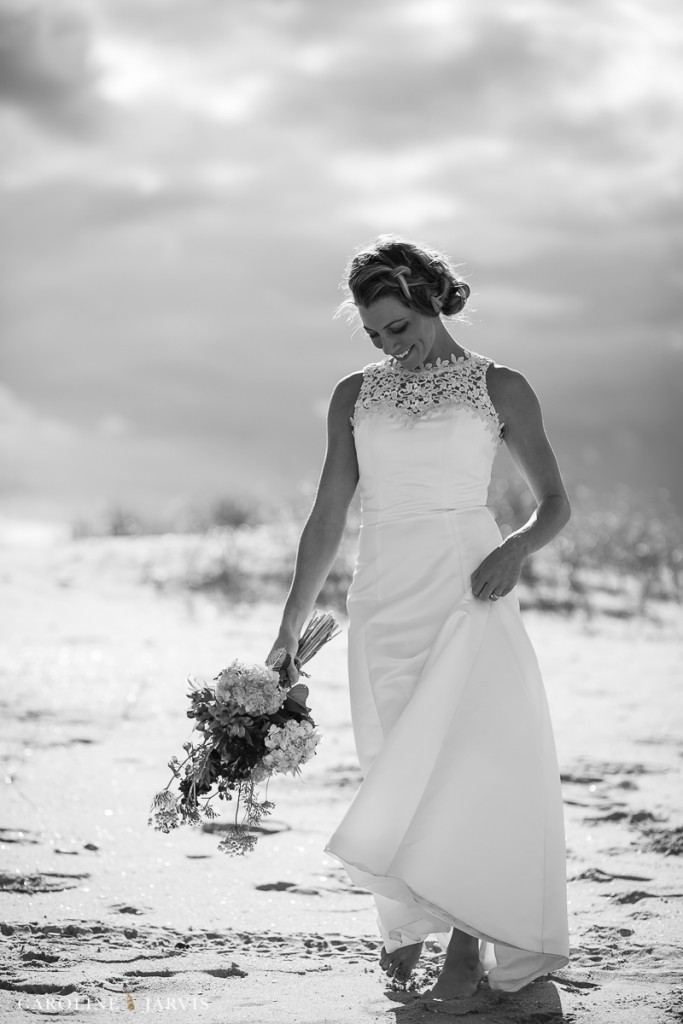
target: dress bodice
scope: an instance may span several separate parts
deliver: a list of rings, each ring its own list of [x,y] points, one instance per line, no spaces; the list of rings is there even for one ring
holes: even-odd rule
[[[485,505],[494,456],[502,441],[503,429],[488,392],[485,373],[492,360],[467,349],[464,356],[430,364],[417,371],[405,369],[392,357],[365,367],[352,418],[360,475],[360,489],[363,523],[375,523]]]

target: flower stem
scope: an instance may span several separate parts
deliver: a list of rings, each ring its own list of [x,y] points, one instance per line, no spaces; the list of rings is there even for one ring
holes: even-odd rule
[[[178,767],[176,771],[180,771],[181,768],[190,760],[192,755],[188,755],[183,762],[179,763]],[[174,771],[174,773],[171,778],[164,788],[164,790],[168,790],[170,786],[177,777]]]

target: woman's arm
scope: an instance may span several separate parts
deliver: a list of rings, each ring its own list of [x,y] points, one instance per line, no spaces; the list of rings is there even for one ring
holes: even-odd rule
[[[271,652],[283,646],[294,659],[303,627],[336,557],[344,531],[349,506],[357,486],[359,473],[354,440],[350,420],[362,380],[362,373],[355,373],[339,381],[331,397],[327,418],[327,448],[314,504],[302,533],[298,548],[293,580],[284,607],[280,629]],[[293,662],[289,668],[290,679],[293,684],[299,676]]]
[[[472,575],[472,589],[476,597],[487,600],[492,592],[504,597],[517,584],[524,558],[543,547],[561,531],[571,517],[571,508],[554,453],[545,431],[540,404],[534,390],[522,374],[507,367],[490,367],[487,382],[490,396],[501,422],[505,423],[504,439],[513,460],[528,484],[538,505],[525,524],[508,536],[500,546],[488,555]]]

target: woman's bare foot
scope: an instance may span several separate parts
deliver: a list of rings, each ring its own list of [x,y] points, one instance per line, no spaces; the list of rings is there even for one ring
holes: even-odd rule
[[[425,994],[432,997],[447,1000],[466,998],[475,994],[485,973],[478,956],[475,960],[462,961],[455,963],[445,963],[434,986]]]
[[[383,945],[380,959],[380,966],[389,976],[400,982],[407,981],[421,954],[423,946],[423,941],[398,948],[391,953],[387,953]]]
[[[485,973],[479,958],[479,944],[477,938],[457,929],[453,929],[443,966],[435,985],[424,994],[430,997],[449,1000],[474,996]]]

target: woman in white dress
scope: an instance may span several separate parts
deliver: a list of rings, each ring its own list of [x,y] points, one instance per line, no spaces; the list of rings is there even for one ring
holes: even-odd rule
[[[534,390],[522,374],[462,346],[448,332],[442,318],[460,314],[470,290],[444,254],[393,236],[383,236],[351,258],[346,303],[385,358],[339,381],[329,404],[327,449],[314,506],[301,536],[294,577],[269,661],[285,648],[292,682],[299,678],[294,658],[300,633],[337,553],[351,499],[360,484],[361,522],[358,557],[348,597],[350,704],[362,782],[325,850],[341,862],[352,881],[373,893],[383,947],[380,962],[387,975],[405,981],[419,959],[424,939],[431,934],[447,949],[443,969],[429,995],[450,999],[473,995],[487,971],[490,988],[513,992],[568,962],[566,859],[561,788],[551,722],[537,660],[523,623],[515,590],[525,557],[552,541],[571,517],[569,503]],[[528,522],[504,539],[486,503],[494,454],[504,442],[538,503]]]

